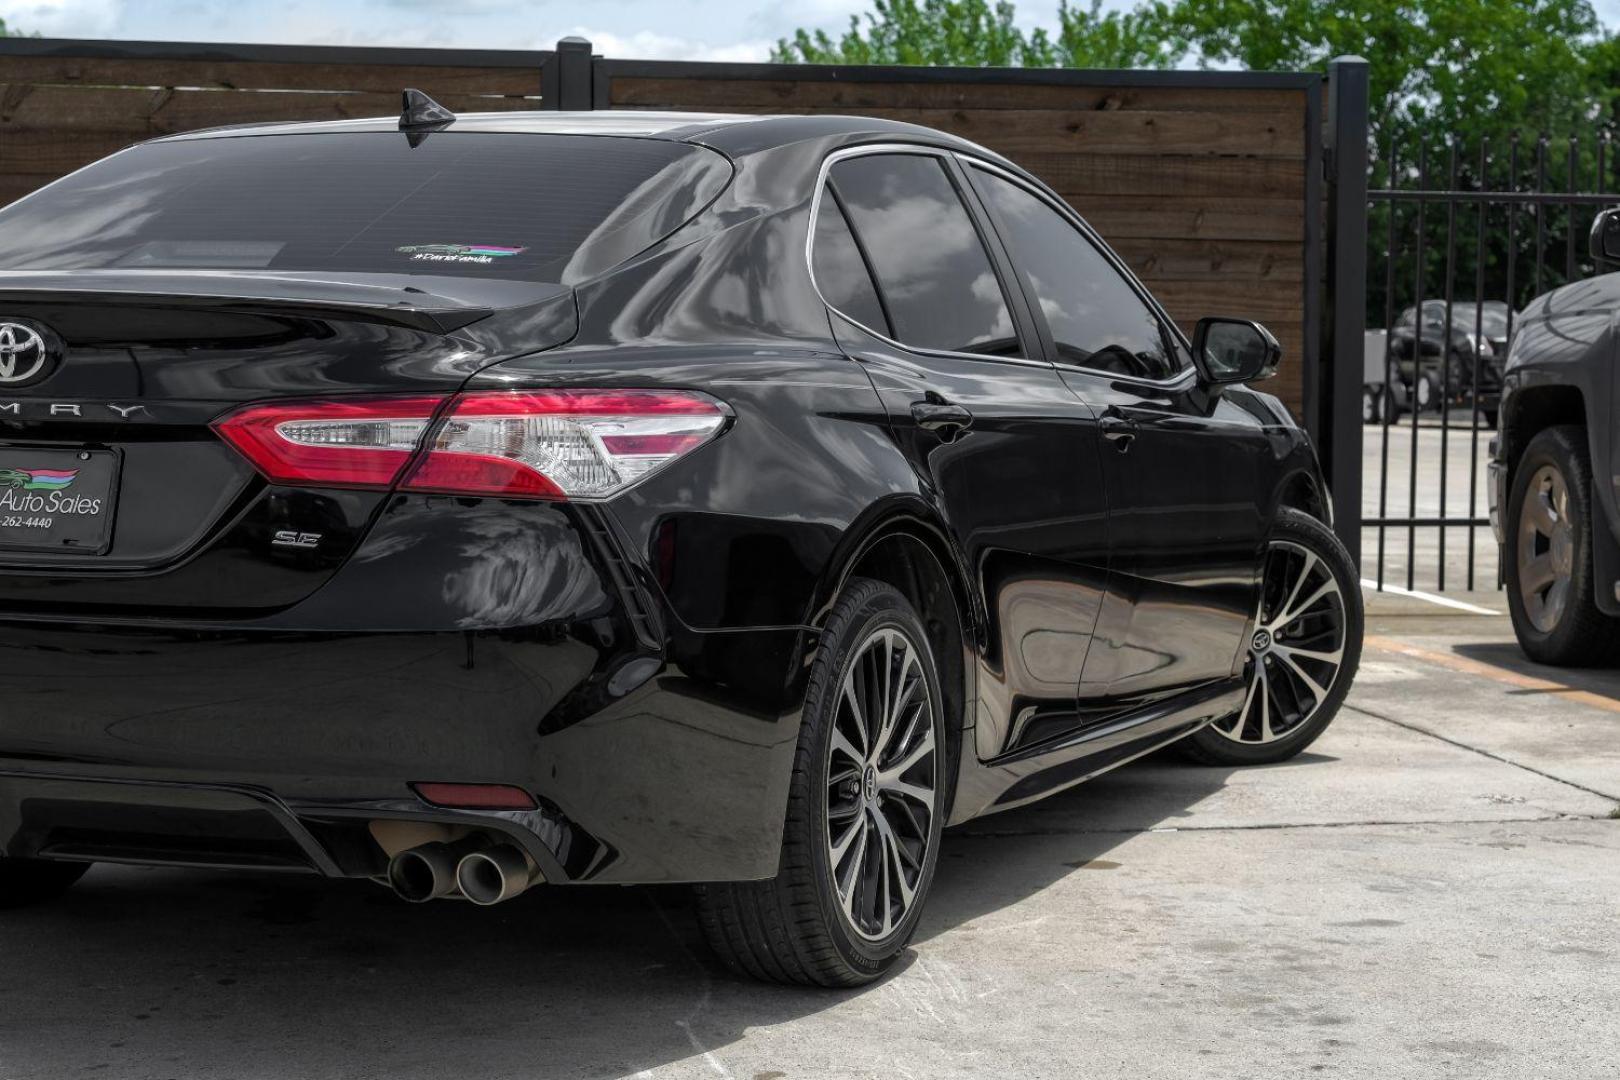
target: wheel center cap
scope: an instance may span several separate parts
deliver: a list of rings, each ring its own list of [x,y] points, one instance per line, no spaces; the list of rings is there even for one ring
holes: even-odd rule
[[[863,773],[862,789],[865,800],[869,803],[875,802],[877,797],[877,772],[874,765],[868,765]]]
[[[1262,653],[1267,651],[1271,648],[1273,643],[1271,634],[1268,630],[1262,629],[1257,631],[1254,635],[1252,643],[1252,650],[1257,653]]]

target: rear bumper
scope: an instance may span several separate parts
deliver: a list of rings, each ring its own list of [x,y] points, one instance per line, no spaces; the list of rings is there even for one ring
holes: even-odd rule
[[[758,879],[775,874],[798,718],[794,659],[806,645],[797,629],[697,632],[682,628],[572,509],[530,507],[547,520],[543,530],[512,530],[473,549],[456,532],[404,546],[383,527],[372,532],[383,548],[345,569],[312,599],[274,619],[234,626],[70,621],[64,617],[0,617],[0,850],[10,855],[298,869],[345,877],[379,874],[382,854],[365,830],[371,821],[399,818],[469,824],[506,833],[533,853],[547,880],[627,883]],[[433,808],[408,786],[422,781],[514,785],[536,796],[537,811],[474,813]],[[367,578],[394,584],[375,606],[392,623],[437,620],[439,628],[387,632],[354,628],[373,616],[357,606]],[[548,567],[543,587],[501,577],[517,565]],[[444,541],[462,556],[421,583]],[[523,550],[527,537],[546,543],[545,553]],[[462,507],[457,520],[480,520]],[[465,600],[483,594],[476,612]]]

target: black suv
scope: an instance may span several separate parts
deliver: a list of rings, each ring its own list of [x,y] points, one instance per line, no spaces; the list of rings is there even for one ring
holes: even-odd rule
[[[535,884],[694,882],[705,932],[727,963],[764,978],[849,986],[884,972],[916,928],[946,825],[1035,800],[1175,741],[1204,763],[1270,763],[1298,753],[1329,724],[1355,673],[1362,626],[1355,570],[1325,521],[1328,502],[1310,444],[1276,399],[1242,386],[1274,371],[1277,344],[1252,322],[1205,319],[1190,342],[1065,201],[1008,160],[935,131],[881,120],[599,113],[465,116],[217,130],[141,144],[0,212],[0,332],[34,349],[0,387],[0,464],[34,478],[0,510],[0,897],[10,904],[57,894],[94,861],[309,870],[387,882],[406,900],[506,901]]]
[[[1522,649],[1532,659],[1549,664],[1582,665],[1620,661],[1620,447],[1614,421],[1615,313],[1620,310],[1620,274],[1608,273],[1560,287],[1533,300],[1517,321],[1505,371],[1500,433],[1491,445],[1490,519],[1498,542],[1512,621]],[[1620,262],[1620,210],[1599,213],[1590,234],[1590,254],[1598,266]]]

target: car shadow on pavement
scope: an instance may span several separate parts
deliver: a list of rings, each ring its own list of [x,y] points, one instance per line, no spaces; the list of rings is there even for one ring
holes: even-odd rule
[[[725,973],[702,945],[685,888],[543,888],[495,909],[448,901],[413,907],[369,882],[99,866],[61,903],[0,918],[0,1073],[35,1078],[102,1072],[107,1075],[257,1078],[507,1076],[620,1077],[721,1050],[754,1028],[793,1021],[878,989],[831,992],[760,985]],[[1001,912],[1083,868],[1108,865],[1102,857],[1141,831],[1175,826],[1197,802],[1220,790],[1229,771],[1152,758],[1028,807],[995,815],[947,832],[940,869],[917,942]]]
[[[1514,641],[1497,642],[1461,642],[1450,645],[1451,651],[1464,658],[1493,666],[1518,675],[1560,684],[1571,689],[1594,694],[1620,701],[1620,670],[1614,667],[1580,668],[1554,667],[1537,663],[1528,659]],[[1521,687],[1506,693],[1518,695],[1553,695],[1569,692],[1559,688]]]

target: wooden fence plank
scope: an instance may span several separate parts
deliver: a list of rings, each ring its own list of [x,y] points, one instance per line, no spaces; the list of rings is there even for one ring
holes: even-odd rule
[[[1098,87],[1035,85],[1001,82],[962,84],[903,83],[851,83],[816,80],[743,80],[735,79],[615,77],[610,86],[613,108],[673,108],[757,112],[807,109],[866,113],[873,108],[988,109],[1133,110],[1219,112],[1266,112],[1291,111],[1302,117],[1305,103],[1304,91],[1291,89],[1224,89],[1213,93],[1207,88],[1177,87]]]
[[[1097,154],[1160,152],[1181,155],[1219,155],[1304,159],[1305,145],[1302,114],[1280,111],[1257,113],[1037,110],[948,110],[913,108],[863,108],[861,115],[912,123],[956,134],[1013,158],[1028,153],[1064,151]],[[805,114],[816,110],[784,109],[785,114]]]
[[[1249,199],[1100,195],[1096,196],[1070,196],[1069,203],[1110,242],[1126,238],[1157,239],[1171,245],[1190,239],[1294,241],[1303,243],[1305,220],[1300,201]]]
[[[355,91],[398,94],[405,87],[416,87],[431,94],[536,95],[540,92],[540,64],[533,69],[314,63],[249,62],[226,60],[168,60],[0,55],[0,82],[100,86]]]
[[[1061,194],[1105,194],[1175,196],[1227,196],[1300,200],[1305,186],[1305,160],[1299,159],[1249,158],[1138,153],[1112,154],[1025,151],[1015,155],[1017,163],[1036,175]]]
[[[1280,286],[1302,287],[1304,276],[1301,245],[1295,242],[1244,240],[1187,240],[1167,245],[1162,239],[1122,238],[1111,243],[1114,250],[1147,282],[1188,280],[1201,281],[1214,277],[1245,281],[1250,288],[1262,283]]]
[[[0,86],[0,133],[17,134],[32,132],[44,135],[84,131],[129,135],[130,140],[228,124],[396,116],[400,106],[396,95],[377,93],[284,92],[70,87],[10,84]],[[454,111],[499,111],[533,106],[519,99],[446,95],[441,102]]]

